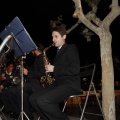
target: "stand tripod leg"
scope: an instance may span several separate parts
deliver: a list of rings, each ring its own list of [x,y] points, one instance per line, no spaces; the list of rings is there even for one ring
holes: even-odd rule
[[[23,120],[23,115],[25,115],[25,117],[29,120],[30,120],[26,114],[23,110],[23,57],[21,57],[21,111],[20,115],[18,119],[19,120],[20,117],[21,119],[22,120]]]
[[[26,114],[25,112],[21,112],[20,116],[19,116],[18,120],[21,118],[21,120],[23,120],[23,119],[24,115],[23,117],[24,114],[27,119],[28,120],[30,120]]]

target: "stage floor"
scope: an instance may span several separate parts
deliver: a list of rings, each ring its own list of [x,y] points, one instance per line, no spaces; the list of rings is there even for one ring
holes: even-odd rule
[[[80,107],[79,109],[78,105],[68,105],[66,108],[65,112],[69,117],[70,120],[80,120],[81,112],[80,111]],[[97,114],[101,114],[100,109],[99,110],[98,106],[94,105],[89,105],[86,110],[89,112],[92,112]],[[103,120],[103,117],[99,116],[85,114],[84,117],[86,117],[82,120]],[[10,117],[5,115],[5,114],[1,112],[0,117],[3,117],[1,118],[3,119],[0,118],[0,120],[14,120],[14,119],[10,118]],[[34,112],[34,115],[35,119],[33,120],[38,120],[37,116]],[[20,118],[18,119],[15,120],[22,120]]]

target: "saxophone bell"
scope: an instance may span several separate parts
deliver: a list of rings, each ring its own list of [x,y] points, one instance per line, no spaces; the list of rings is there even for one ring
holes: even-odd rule
[[[20,83],[20,81],[21,81],[19,77],[14,77],[12,81],[12,85],[16,85]]]

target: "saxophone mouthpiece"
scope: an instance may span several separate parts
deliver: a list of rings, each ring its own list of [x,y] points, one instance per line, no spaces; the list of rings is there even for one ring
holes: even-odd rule
[[[54,46],[55,44],[54,43],[50,46]]]

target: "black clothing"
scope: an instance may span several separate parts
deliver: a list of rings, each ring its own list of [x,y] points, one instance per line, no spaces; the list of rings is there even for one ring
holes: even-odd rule
[[[10,112],[11,110],[11,105],[13,110],[14,109],[16,110],[17,113],[17,108],[15,109],[16,105],[15,107],[13,103],[14,99],[15,101],[16,100],[16,96],[15,99],[13,95],[14,91],[13,89],[15,84],[13,84],[13,79],[16,77],[20,79],[21,75],[20,77],[20,68],[14,67],[11,74],[9,75],[10,74],[5,74],[6,79],[4,80],[2,80],[1,85],[3,85],[4,88],[0,94],[2,95],[0,95],[1,99],[0,97],[2,104],[3,106],[4,104],[4,107],[6,111],[6,112]],[[13,100],[13,102],[11,99],[10,101],[9,96],[14,98],[12,98]],[[13,93],[10,92],[12,89]],[[16,104],[18,104],[17,102]]]
[[[3,85],[4,89],[8,88],[13,85],[13,80],[16,76],[17,77],[20,79],[21,78],[20,73],[20,68],[14,67],[12,71],[11,75],[7,74],[5,74],[6,79],[4,80],[2,80],[2,82],[0,84]]]
[[[40,79],[42,75],[43,76],[45,73],[45,68],[43,59],[43,55],[41,54],[37,56],[33,64],[33,66],[32,64],[30,68],[29,68],[27,77],[28,79],[31,78],[35,78]]]
[[[62,47],[59,51],[54,60],[53,65],[55,66],[54,69],[53,73],[55,80],[55,81],[53,84],[42,90],[37,93],[32,94],[30,98],[30,101],[33,106],[36,110],[40,112],[42,111],[44,115],[45,116],[42,116],[44,120],[67,120],[69,119],[65,113],[61,111],[60,106],[59,108],[59,103],[63,101],[71,95],[80,92],[80,64],[79,55],[77,49],[74,45],[68,45],[66,44],[62,46]]]
[[[31,105],[29,101],[29,98],[31,94],[39,91],[44,88],[41,86],[40,85],[40,80],[41,76],[43,76],[45,72],[44,61],[43,63],[43,58],[42,54],[38,56],[37,56],[33,64],[33,66],[32,64],[28,70],[28,74],[26,80],[27,78],[27,82],[24,82],[23,87],[23,109],[26,114],[29,118],[30,119],[34,118],[33,117],[32,112],[33,114],[33,110]],[[2,100],[8,102],[5,104],[10,104],[6,106],[10,106],[8,107],[12,109],[10,110],[16,114],[20,114],[21,108],[21,84],[20,84],[16,86],[14,86],[8,89],[4,95],[3,99],[5,100]]]

